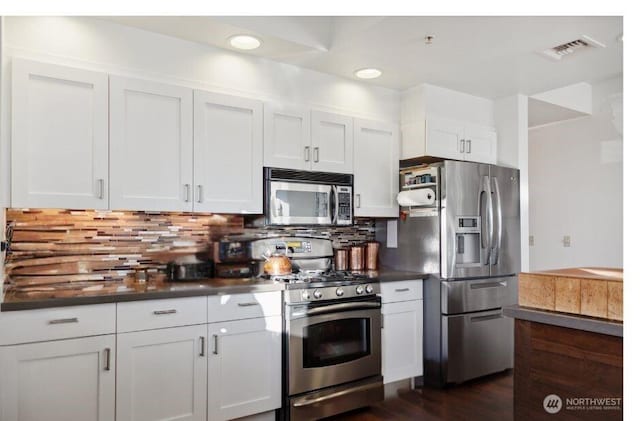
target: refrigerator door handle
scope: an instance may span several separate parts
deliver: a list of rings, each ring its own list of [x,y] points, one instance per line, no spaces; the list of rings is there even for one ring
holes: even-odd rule
[[[498,262],[499,253],[501,249],[502,243],[503,230],[502,228],[503,224],[502,217],[502,205],[500,192],[499,185],[498,181],[496,177],[492,177],[493,184],[493,188],[492,193],[495,194],[496,202],[496,212],[495,214],[497,231],[497,235],[495,239],[495,244],[493,244],[494,237],[492,240],[492,250],[491,255],[493,256],[491,260],[491,265],[496,265]],[[493,228],[492,230],[492,238],[493,236]]]
[[[489,176],[483,176],[483,191],[485,199],[484,204],[484,209],[481,209],[481,219],[482,223],[481,232],[482,242],[483,248],[488,248],[487,258],[485,264],[490,264],[491,250],[493,243],[494,217],[493,212],[493,201],[491,193],[491,189]]]

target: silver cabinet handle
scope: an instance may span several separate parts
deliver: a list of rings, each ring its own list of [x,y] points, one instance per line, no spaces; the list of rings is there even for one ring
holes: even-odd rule
[[[361,206],[361,196],[360,194],[356,194],[356,208],[360,208]]]
[[[198,185],[197,188],[197,201],[198,203],[202,203],[203,201],[203,185]]]
[[[467,146],[466,154],[467,153],[471,153],[471,140],[469,139],[466,140]]]
[[[189,202],[190,200],[190,184],[184,184],[184,200],[185,202]]]
[[[305,162],[309,162],[310,160],[310,148],[309,146],[305,146],[304,151],[304,158]]]
[[[314,147],[314,162],[319,162],[319,147]]]
[[[218,335],[212,335],[213,348],[212,353],[214,355],[218,355]]]
[[[245,303],[238,303],[237,305],[240,307],[245,307],[256,306],[260,304],[257,302],[247,302]]]
[[[466,140],[462,139],[460,141],[460,153],[464,153],[465,151],[465,141]]]
[[[162,315],[173,314],[177,313],[177,310],[175,309],[170,309],[166,310],[159,310],[153,311],[153,314],[156,315]]]
[[[48,323],[48,324],[52,325],[63,324],[74,323],[78,323],[79,321],[80,320],[76,317],[71,317],[73,318],[66,318],[50,320]]]
[[[106,371],[110,371],[111,350],[110,348],[109,348],[105,348],[104,351],[104,360],[105,358],[104,369]]]
[[[99,199],[103,199],[104,197],[104,178],[103,180],[102,178],[97,180],[98,182],[98,191],[97,196]]]
[[[200,336],[199,338],[200,342],[200,351],[199,356],[205,356],[205,338],[204,336]]]
[[[394,292],[407,292],[411,290],[408,288],[399,288],[394,290],[396,291]]]

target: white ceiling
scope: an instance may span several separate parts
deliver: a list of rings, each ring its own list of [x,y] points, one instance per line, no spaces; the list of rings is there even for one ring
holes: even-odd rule
[[[429,83],[488,98],[496,98],[517,93],[532,94],[584,81],[593,83],[622,73],[622,43],[617,39],[622,33],[622,17],[111,17],[106,19],[160,33],[224,48],[231,48],[226,41],[230,35],[247,32],[262,39],[263,47],[247,53],[353,79],[354,70],[365,67],[379,67],[383,72],[382,77],[366,83],[402,90],[422,83]],[[588,48],[557,61],[542,56],[537,52],[579,38],[583,34],[605,44],[607,48]],[[434,36],[433,45],[424,45],[425,34]]]

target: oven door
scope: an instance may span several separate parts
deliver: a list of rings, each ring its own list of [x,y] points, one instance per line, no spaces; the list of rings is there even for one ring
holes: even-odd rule
[[[333,223],[332,202],[332,185],[310,184],[290,182],[271,181],[269,187],[269,201],[267,209],[270,224],[274,225],[313,224],[329,225]]]
[[[316,307],[306,306],[291,307],[287,318],[288,338],[288,360],[289,392],[290,396],[381,374],[381,303],[376,296],[376,300],[356,301],[328,304]]]

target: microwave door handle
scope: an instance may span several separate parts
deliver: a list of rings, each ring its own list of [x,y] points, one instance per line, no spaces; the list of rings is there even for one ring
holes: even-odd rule
[[[333,225],[336,225],[338,220],[338,213],[339,209],[338,200],[338,193],[337,188],[336,186],[332,186],[333,205],[332,222]]]
[[[491,264],[496,265],[498,261],[498,256],[502,245],[503,229],[503,224],[502,205],[500,192],[499,185],[498,181],[496,177],[492,177],[493,185],[493,191],[495,195],[496,203],[495,222],[497,234],[495,240],[495,244],[492,245],[492,247],[495,251]]]

